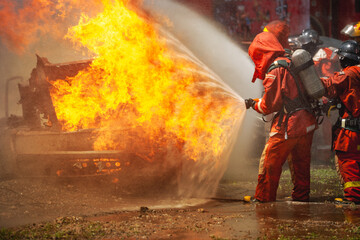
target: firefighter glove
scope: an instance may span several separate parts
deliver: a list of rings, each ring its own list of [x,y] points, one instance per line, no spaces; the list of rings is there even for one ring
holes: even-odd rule
[[[247,108],[248,110],[251,106],[253,109],[256,102],[254,99],[248,98],[249,99],[245,99],[246,110]]]

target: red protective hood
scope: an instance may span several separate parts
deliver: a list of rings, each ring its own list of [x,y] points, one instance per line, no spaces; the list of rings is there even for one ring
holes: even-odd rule
[[[269,32],[274,34],[277,39],[283,47],[284,48],[289,48],[289,44],[288,39],[290,31],[290,29],[286,22],[281,20],[274,20],[266,25],[264,29],[264,32]]]
[[[264,80],[267,71],[272,62],[278,57],[284,55],[285,51],[284,49],[273,33],[267,32],[262,32],[255,37],[253,41],[249,47],[248,52],[255,65],[255,70],[252,81],[253,82],[258,78]]]

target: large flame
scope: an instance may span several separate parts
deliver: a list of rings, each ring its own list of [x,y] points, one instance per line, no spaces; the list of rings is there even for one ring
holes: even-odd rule
[[[56,39],[61,39],[66,33],[68,24],[75,24],[73,21],[78,18],[81,13],[86,10],[89,14],[93,15],[101,11],[103,6],[101,0],[26,0],[18,1],[0,0],[0,40],[7,46],[15,52],[22,54],[28,50],[29,46],[36,43],[42,38],[46,38],[50,37]]]
[[[189,159],[196,160],[203,158],[218,160],[229,143],[229,137],[233,132],[235,123],[239,121],[241,112],[239,99],[217,79],[216,75],[212,73],[205,66],[199,66],[199,62],[186,51],[180,43],[163,33],[159,27],[147,17],[141,17],[134,11],[130,10],[123,1],[104,1],[104,11],[92,19],[83,14],[79,24],[69,30],[67,37],[89,50],[95,57],[90,67],[73,78],[52,82],[51,95],[58,119],[62,123],[63,129],[69,131],[87,128],[107,129],[100,132],[94,146],[98,150],[122,150],[126,147],[115,133],[114,128],[129,129],[140,131],[138,141],[132,144],[150,145],[147,159],[153,161],[152,157],[159,146],[163,147],[175,141],[177,146]]]

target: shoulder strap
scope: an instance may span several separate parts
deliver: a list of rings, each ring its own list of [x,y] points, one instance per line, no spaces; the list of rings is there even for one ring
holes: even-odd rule
[[[267,73],[271,71],[276,68],[281,67],[285,67],[286,69],[289,65],[287,61],[285,60],[277,60],[273,62],[270,66],[267,71]]]

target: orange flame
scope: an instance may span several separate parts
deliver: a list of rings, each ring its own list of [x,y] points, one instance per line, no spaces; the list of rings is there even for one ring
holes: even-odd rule
[[[90,67],[72,78],[52,82],[51,95],[57,116],[64,130],[69,131],[90,128],[103,129],[98,134],[93,149],[100,150],[122,150],[129,146],[120,140],[126,135],[130,135],[129,131],[121,131],[119,136],[117,129],[129,129],[137,134],[128,137],[133,140],[135,145],[148,149],[147,159],[153,162],[157,150],[173,145],[190,159],[195,161],[199,159],[213,159],[220,160],[221,155],[229,143],[229,138],[237,132],[233,128],[239,120],[242,111],[238,97],[213,73],[199,61],[182,45],[148,17],[143,17],[128,8],[127,2],[119,0],[104,1],[104,11],[93,18],[83,14],[78,25],[70,28],[66,37],[86,48],[94,57]]]
[[[32,0],[14,1],[0,0],[0,38],[3,43],[12,50],[20,54],[24,53],[30,45],[36,42],[41,38],[47,35],[56,39],[61,39],[66,32],[69,24],[73,24],[74,19],[78,20],[82,11],[86,10],[92,14],[94,14],[102,10],[101,0],[94,0],[90,1],[86,0]]]

